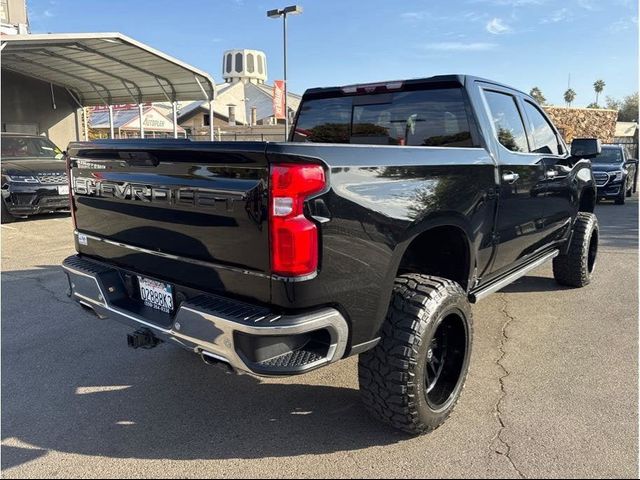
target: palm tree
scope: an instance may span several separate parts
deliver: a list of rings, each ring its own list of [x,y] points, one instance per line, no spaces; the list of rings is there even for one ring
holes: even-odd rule
[[[569,88],[565,91],[564,95],[564,99],[568,106],[570,107],[576,96],[576,92],[573,89]]]
[[[603,80],[597,80],[593,85],[596,95],[595,103],[597,106],[598,102],[599,94],[602,92],[606,84]]]
[[[543,105],[546,103],[546,99],[543,94],[539,87],[536,86],[532,88],[530,92],[530,96],[534,98],[538,104]]]

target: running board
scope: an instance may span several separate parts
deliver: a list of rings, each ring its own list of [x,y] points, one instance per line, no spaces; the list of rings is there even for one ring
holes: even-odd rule
[[[525,265],[516,271],[496,280],[488,285],[470,293],[469,296],[469,302],[474,303],[512,283],[543,264],[559,255],[560,251],[556,249],[548,253]]]

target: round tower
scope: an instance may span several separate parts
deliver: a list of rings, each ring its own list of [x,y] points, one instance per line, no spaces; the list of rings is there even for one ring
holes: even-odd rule
[[[264,83],[267,79],[267,69],[266,56],[264,52],[258,50],[240,49],[225,51],[223,55],[223,77],[227,83],[237,82],[239,81],[255,83]]]

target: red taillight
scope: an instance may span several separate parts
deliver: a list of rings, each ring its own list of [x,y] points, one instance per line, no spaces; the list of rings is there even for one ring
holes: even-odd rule
[[[323,190],[326,184],[324,169],[318,165],[276,164],[272,166],[270,172],[270,209],[269,214],[271,245],[271,269],[274,274],[289,277],[305,276],[314,273],[318,266],[318,233],[316,225],[310,220],[304,216],[304,202],[306,198]]]

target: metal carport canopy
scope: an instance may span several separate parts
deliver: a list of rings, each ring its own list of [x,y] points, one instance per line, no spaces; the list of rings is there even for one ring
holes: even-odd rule
[[[2,67],[29,76],[66,88],[82,106],[89,106],[166,101],[171,102],[202,99],[212,101],[215,96],[215,84],[210,75],[172,57],[119,33],[88,33],[84,34],[57,34],[7,35],[0,38],[2,53]]]

